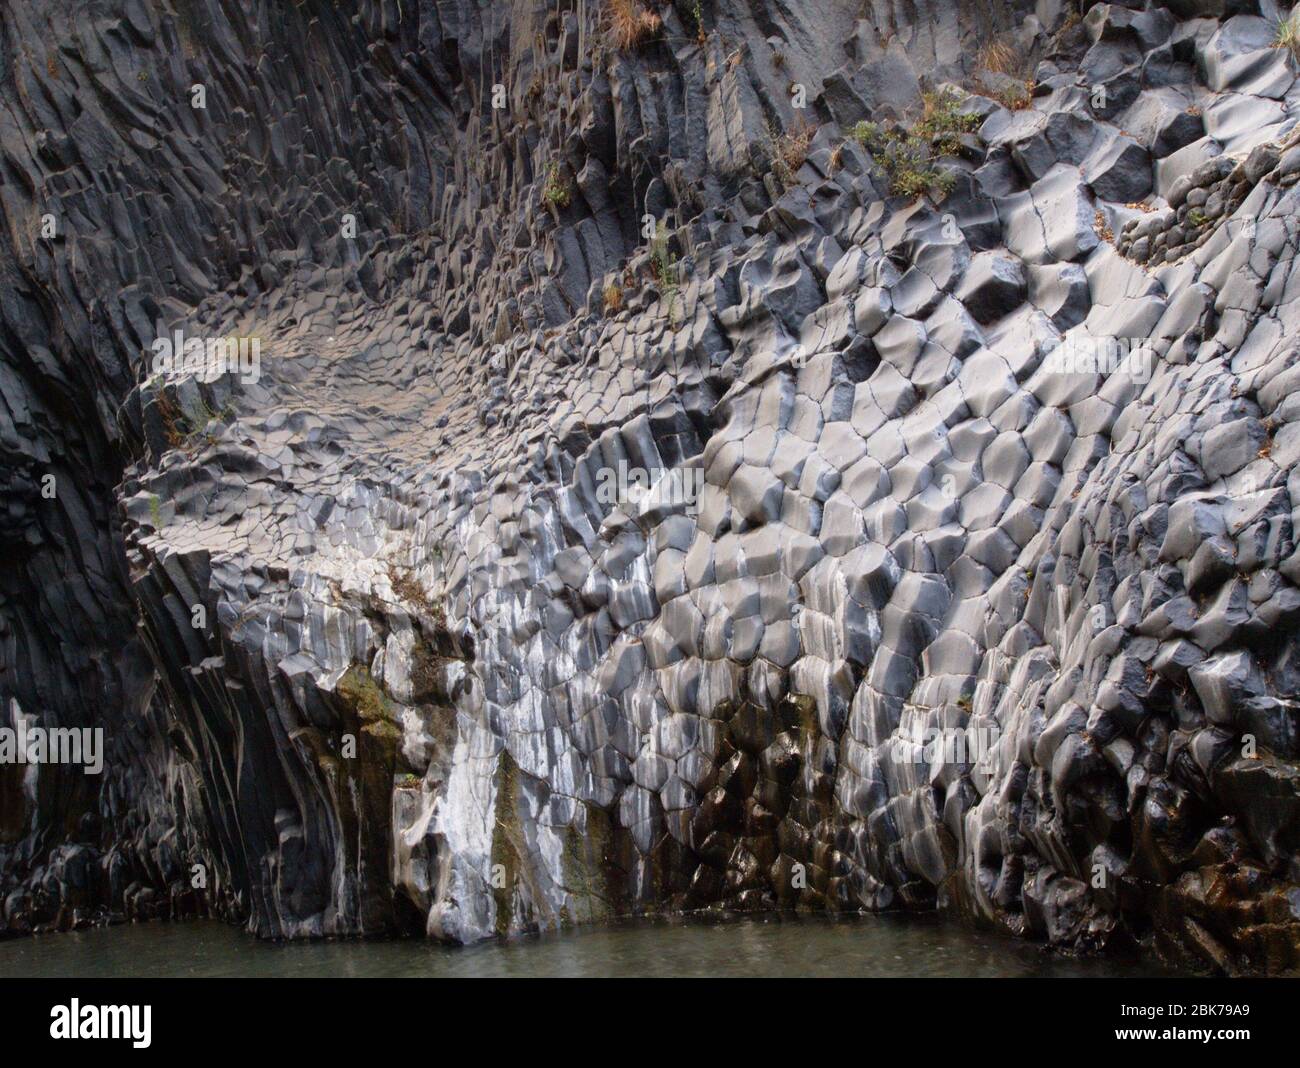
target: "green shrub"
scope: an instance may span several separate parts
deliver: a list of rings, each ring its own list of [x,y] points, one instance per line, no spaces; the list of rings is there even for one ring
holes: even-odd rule
[[[888,128],[872,122],[860,122],[852,129],[851,135],[868,150],[887,177],[893,194],[913,198],[928,194],[941,199],[950,192],[954,181],[953,173],[939,164],[941,157],[955,155],[960,149],[960,136],[979,128],[979,116],[958,112],[961,101],[953,92],[941,94],[925,93],[923,114],[910,129]]]
[[[1028,108],[1032,102],[1032,95],[1030,84],[1009,83],[1004,87],[990,92],[991,97],[1010,110],[1022,110]]]
[[[704,23],[700,0],[694,0],[691,15],[696,27],[697,40],[700,45],[704,45],[707,40],[707,34]]]
[[[675,327],[677,320],[676,300],[679,292],[681,275],[680,266],[669,245],[669,234],[664,223],[661,219],[656,227],[655,236],[651,239],[650,260],[650,270],[667,306],[670,320]]]
[[[567,207],[571,201],[571,193],[568,183],[564,180],[559,162],[551,162],[548,167],[542,193],[543,202],[549,207],[559,210]]]

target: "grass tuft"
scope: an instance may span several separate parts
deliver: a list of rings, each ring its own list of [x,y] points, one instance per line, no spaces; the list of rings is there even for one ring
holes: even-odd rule
[[[1286,50],[1294,61],[1300,62],[1300,6],[1296,6],[1286,18],[1280,20],[1276,26],[1273,47]]]
[[[1005,41],[994,40],[985,44],[979,51],[976,61],[976,67],[991,72],[1011,75],[1017,72],[1021,61],[1015,50]]]
[[[818,128],[814,123],[800,117],[791,127],[780,133],[769,131],[769,139],[773,170],[780,181],[788,186],[796,182],[798,172],[805,163]]]
[[[658,14],[647,10],[636,0],[607,0],[606,13],[611,39],[616,48],[625,51],[634,49],[657,35],[662,28],[662,20]]]

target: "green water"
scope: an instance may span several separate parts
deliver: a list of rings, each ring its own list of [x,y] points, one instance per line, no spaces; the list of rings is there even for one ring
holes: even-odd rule
[[[348,941],[282,944],[259,942],[240,930],[213,922],[155,923],[0,941],[0,977],[400,977],[827,976],[902,977],[983,977],[1130,976],[1167,974],[1147,963],[1094,959],[1076,960],[1049,954],[1034,945],[995,933],[973,932],[933,917],[870,916],[835,921],[822,918],[768,916],[707,923],[676,921],[639,922],[460,947],[446,947],[421,941],[362,942]]]

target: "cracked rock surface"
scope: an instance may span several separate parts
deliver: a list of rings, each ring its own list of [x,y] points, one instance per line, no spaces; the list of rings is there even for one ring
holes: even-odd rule
[[[704,909],[941,909],[1076,951],[1137,943],[1178,966],[1236,972],[1300,967],[1300,358],[1300,87],[1295,60],[1271,43],[1276,7],[1232,0],[1179,5],[734,0],[658,6],[643,40],[620,46],[612,3],[379,0],[359,4],[13,0],[0,14],[0,552],[0,721],[104,728],[106,769],[0,765],[0,926],[12,933],[112,919],[216,913],[269,938],[414,931],[455,942],[646,912]],[[913,123],[940,91],[969,115],[945,194],[898,196],[853,124]],[[157,371],[155,340],[257,338],[257,374]],[[990,40],[1006,42],[1025,70],[981,73]],[[1062,360],[1123,341],[1128,362]]]

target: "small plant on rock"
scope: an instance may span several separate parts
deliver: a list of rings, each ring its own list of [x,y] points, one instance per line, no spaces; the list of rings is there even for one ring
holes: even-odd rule
[[[942,157],[954,155],[959,151],[961,134],[975,131],[980,121],[976,115],[958,112],[960,101],[954,93],[926,94],[923,114],[910,130],[896,127],[888,128],[872,122],[860,122],[852,129],[851,135],[869,151],[889,179],[891,193],[911,198],[929,194],[941,198],[951,191],[954,179],[951,171],[938,163]]]
[[[1280,20],[1276,25],[1273,46],[1287,51],[1293,61],[1300,63],[1300,6],[1296,6],[1286,18]]]
[[[156,401],[157,408],[162,422],[164,434],[168,442],[172,447],[179,448],[185,444],[186,436],[183,424],[184,415],[170,394],[165,389],[159,391]]]
[[[795,183],[798,172],[805,162],[818,126],[800,117],[789,129],[779,133],[769,131],[769,139],[773,170],[780,181],[787,186]]]
[[[374,736],[390,741],[401,741],[401,730],[397,723],[396,714],[388,698],[365,665],[352,665],[336,684],[335,692],[353,708],[362,725],[362,730]]]
[[[1113,231],[1108,221],[1106,213],[1099,209],[1094,212],[1094,231],[1100,239],[1106,242],[1113,243],[1114,239]]]
[[[164,389],[157,394],[157,404],[167,442],[174,448],[187,448],[194,445],[202,435],[210,445],[218,439],[208,429],[213,422],[219,420],[229,421],[233,414],[229,403],[219,411],[214,409],[201,397],[195,399],[188,405],[183,407]]]
[[[547,206],[559,211],[571,203],[571,193],[568,183],[564,180],[559,162],[553,162],[548,165],[545,181],[542,192],[542,200]]]
[[[962,101],[961,97],[954,91],[930,92],[923,94],[923,110],[921,119],[913,129],[921,137],[932,139],[945,154],[955,154],[960,148],[960,134],[973,132],[979,127],[981,119],[976,115],[959,111]]]
[[[200,397],[185,409],[185,416],[190,428],[187,437],[187,443],[191,444],[201,435],[209,445],[217,443],[217,436],[209,429],[212,423],[219,421],[228,421],[232,415],[231,406],[227,405],[220,410],[215,410]]]
[[[656,227],[655,236],[651,239],[650,260],[651,273],[667,305],[671,322],[675,325],[677,320],[676,300],[680,287],[680,266],[669,245],[669,235],[664,223],[661,219]]]
[[[606,13],[610,35],[615,46],[620,50],[632,50],[657,35],[662,28],[662,20],[658,14],[647,10],[636,0],[607,0]]]
[[[418,580],[413,570],[409,568],[403,568],[391,562],[388,566],[388,578],[395,595],[404,603],[414,605],[422,612],[437,622],[442,622],[444,618],[444,611],[440,602],[428,594]]]
[[[604,310],[609,314],[616,314],[623,307],[623,291],[617,282],[612,282],[605,286],[602,292]]]
[[[1011,83],[991,93],[992,97],[1004,107],[1010,110],[1025,110],[1032,104],[1032,82],[1027,81],[1022,85],[1018,83]]]
[[[977,56],[976,65],[977,69],[983,69],[994,73],[1013,74],[1019,66],[1019,62],[1016,51],[1004,41],[992,40],[985,44],[980,50]]]
[[[1017,110],[1028,107],[1032,99],[1034,52],[1017,42],[1007,33],[986,40],[976,53],[973,61],[974,83],[968,87],[975,92],[996,100],[1008,109]],[[1063,25],[1057,34],[1057,42],[1069,27]]]
[[[662,286],[671,284],[676,285],[678,281],[678,269],[676,259],[669,246],[669,237],[665,223],[661,219],[656,226],[655,234],[651,240],[651,272],[656,282]]]

